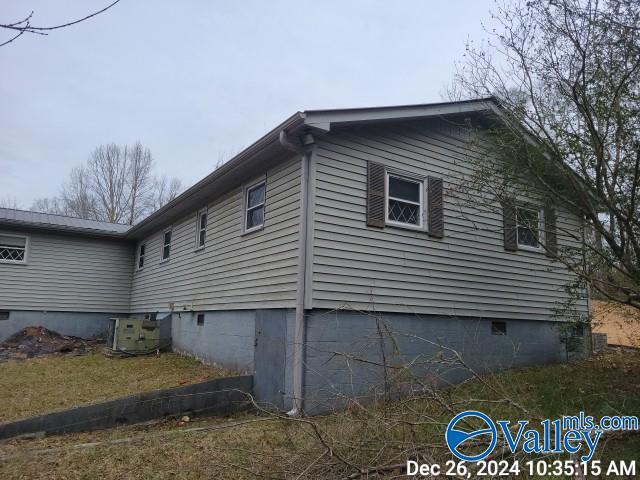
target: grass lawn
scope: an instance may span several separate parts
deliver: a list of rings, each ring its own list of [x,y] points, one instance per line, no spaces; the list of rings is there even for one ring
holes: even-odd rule
[[[418,455],[442,463],[451,457],[444,447],[443,429],[454,414],[474,407],[493,417],[514,420],[575,414],[581,409],[596,417],[607,414],[639,415],[640,409],[640,353],[612,354],[573,364],[519,369],[473,381],[436,393],[433,397],[409,399],[374,408],[354,407],[345,412],[312,419],[323,440],[318,439],[312,426],[304,420],[287,420],[265,416],[244,415],[229,419],[203,419],[179,428],[174,421],[156,425],[122,427],[100,432],[75,434],[32,440],[17,440],[0,443],[0,478],[87,479],[93,478],[116,479],[143,478],[157,479],[254,478],[347,478],[354,473],[353,467],[401,464]],[[602,442],[597,449],[596,458],[609,459],[640,460],[640,434],[630,437]],[[386,471],[381,478],[398,478],[399,471]],[[201,431],[189,431],[185,428],[204,427]],[[87,446],[89,442],[104,442]],[[515,400],[517,405],[504,400]]]
[[[60,409],[109,399],[150,390],[176,386],[186,383],[193,383],[209,378],[228,376],[229,372],[219,368],[206,366],[193,359],[172,353],[140,357],[120,358],[109,358],[97,352],[86,355],[36,358],[22,361],[0,362],[0,422],[42,413],[55,409]]]

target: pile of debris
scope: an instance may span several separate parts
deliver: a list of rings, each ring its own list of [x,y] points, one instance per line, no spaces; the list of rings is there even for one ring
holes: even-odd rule
[[[0,344],[0,361],[15,360],[24,359],[49,355],[80,355],[88,353],[103,345],[105,340],[97,337],[90,339],[83,339],[78,337],[66,336],[41,326],[28,326],[10,337]]]

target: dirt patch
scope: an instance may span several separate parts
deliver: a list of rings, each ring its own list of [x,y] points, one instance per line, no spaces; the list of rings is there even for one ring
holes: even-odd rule
[[[53,355],[68,355],[72,356],[86,354],[93,351],[98,347],[104,345],[104,339],[97,337],[89,339],[83,339],[78,337],[66,336],[41,326],[28,326],[10,337],[0,344],[0,362],[11,360],[20,360],[37,357]]]
[[[593,331],[599,333],[606,333],[608,344],[635,347],[640,347],[640,312],[632,307],[625,306],[610,302],[598,300],[593,300]]]

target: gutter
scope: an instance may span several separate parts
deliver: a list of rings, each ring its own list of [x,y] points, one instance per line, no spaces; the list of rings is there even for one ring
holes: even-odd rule
[[[112,239],[125,240],[128,230],[120,232],[109,230],[104,230],[66,225],[37,223],[19,220],[4,219],[0,219],[0,229],[4,229],[12,231],[17,230],[22,231],[26,230],[33,231],[51,232],[55,233],[96,238],[108,238]]]
[[[153,225],[154,222],[163,223],[162,218],[165,214],[186,201],[203,188],[222,177],[234,169],[252,158],[268,146],[279,141],[279,134],[286,129],[294,129],[300,126],[304,123],[304,114],[297,112],[275,128],[269,132],[207,176],[189,188],[184,192],[168,203],[134,226],[126,232],[126,237],[135,239],[138,233],[148,228],[161,228],[157,225]]]
[[[301,155],[302,159],[301,175],[298,256],[297,282],[295,316],[293,374],[293,408],[286,414],[295,417],[299,416],[303,413],[304,395],[303,387],[304,375],[305,312],[304,303],[306,291],[307,249],[307,229],[309,214],[309,182],[310,162],[315,149],[315,137],[310,133],[302,134],[300,138],[303,143],[296,143],[289,139],[287,132],[283,129],[279,134],[279,142],[285,148]]]

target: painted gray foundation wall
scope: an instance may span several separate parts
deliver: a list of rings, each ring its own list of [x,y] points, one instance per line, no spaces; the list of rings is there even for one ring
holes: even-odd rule
[[[470,377],[472,373],[456,360],[455,351],[460,353],[465,363],[480,374],[513,367],[567,361],[566,351],[561,340],[561,323],[555,322],[497,319],[507,324],[507,335],[492,335],[490,319],[385,313],[378,317],[357,312],[313,310],[307,313],[304,393],[306,413],[319,413],[341,407],[351,399],[370,401],[384,393],[383,362],[383,350],[387,365],[404,365],[412,363],[411,376],[438,386],[444,386],[462,381]],[[410,390],[416,386],[408,378],[402,385],[402,391]]]
[[[295,309],[265,309],[263,310],[235,310],[174,313],[171,319],[172,347],[174,351],[189,355],[208,363],[212,363],[244,373],[253,373],[257,401],[269,406],[277,406],[286,409],[292,408],[293,358],[293,340],[295,320]],[[285,332],[267,332],[267,338],[257,341],[256,316],[259,311],[263,314],[263,321],[279,320],[278,326],[285,325]],[[284,361],[284,365],[270,360],[256,351],[274,342],[279,343],[284,351],[284,358],[278,354],[278,361]],[[264,382],[269,381],[274,377],[274,369],[281,384],[272,390],[282,391],[277,397],[264,398],[259,393],[266,390]],[[204,313],[204,326],[197,325],[197,313]],[[256,366],[254,360],[257,355],[262,359],[261,364]],[[279,333],[275,339],[273,333]]]
[[[8,320],[0,320],[0,342],[13,334],[28,326],[43,326],[49,329],[65,335],[69,335],[86,338],[91,337],[106,332],[109,319],[114,317],[123,316],[122,314],[110,313],[76,312],[53,312],[31,311],[19,311],[15,310],[10,312]]]
[[[186,312],[174,313],[172,317],[172,340],[173,350],[190,355],[206,363],[214,363],[241,373],[253,373],[254,366],[255,310],[233,310],[226,311]],[[197,313],[205,314],[204,326],[197,325]]]

